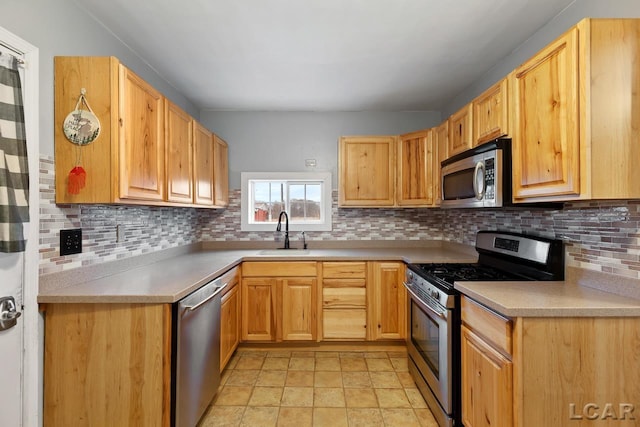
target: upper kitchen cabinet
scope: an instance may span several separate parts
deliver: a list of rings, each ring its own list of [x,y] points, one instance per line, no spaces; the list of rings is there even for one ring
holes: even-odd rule
[[[165,147],[166,157],[167,192],[167,200],[171,202],[186,203],[190,203],[194,202],[192,161],[193,153],[193,119],[185,112],[177,106],[168,100],[165,100],[165,127],[166,143]]]
[[[373,136],[341,137],[339,144],[339,207],[389,207],[393,206],[420,207],[433,205],[433,167],[434,157],[432,135],[432,130],[428,129],[399,136]]]
[[[437,127],[433,129],[433,145],[435,153],[435,164],[433,176],[434,200],[434,205],[440,206],[442,199],[441,176],[441,162],[447,159],[448,155],[448,121],[445,121]]]
[[[194,171],[194,202],[199,205],[203,205],[214,206],[214,143],[213,134],[207,129],[199,123],[194,121],[193,123]]]
[[[478,145],[493,139],[504,136],[509,134],[508,84],[509,80],[507,77],[492,86],[472,101],[473,110],[472,114],[473,118],[473,145]]]
[[[640,19],[584,19],[514,71],[512,79],[512,106],[514,113],[513,140],[514,202],[557,201],[588,199],[617,199],[640,198],[640,170],[632,160],[640,158],[640,103],[640,75],[637,64],[640,60]]]
[[[229,202],[228,193],[228,147],[227,143],[216,135],[214,135],[214,205],[217,207],[227,207]]]
[[[341,137],[339,144],[339,206],[346,207],[382,207],[395,206],[395,190],[396,148],[397,136],[362,136],[360,137]]]
[[[433,204],[433,165],[434,159],[432,135],[431,129],[399,136],[397,158],[397,206],[427,206]]]
[[[164,196],[165,167],[164,162],[164,101],[161,95],[131,71],[122,66],[115,57],[55,57],[54,61],[55,73],[55,127],[56,203],[106,203],[138,201],[162,202]],[[75,110],[82,89],[86,89],[86,98],[101,126],[100,133],[91,143],[81,146],[70,143],[63,131],[63,123],[68,114]],[[86,172],[85,186],[76,195],[68,191],[68,179],[70,171],[79,164]]]
[[[164,197],[164,162],[165,158],[164,123],[164,99],[160,93],[134,73],[119,63],[119,95],[118,110],[120,116],[118,120],[119,130],[118,136],[119,190],[118,198],[157,201],[162,201]]]
[[[54,57],[54,71],[56,203],[113,203],[180,206],[218,207],[227,205],[228,189],[227,146],[223,141],[217,149],[210,133],[208,147],[194,128],[195,120],[113,57]],[[89,105],[100,123],[100,132],[92,142],[81,146],[71,143],[64,134],[63,124],[68,115],[75,110],[83,88]],[[86,172],[85,187],[70,192],[68,180],[71,170],[80,165]],[[215,174],[217,181],[209,179],[210,190],[200,188],[203,176]],[[194,149],[198,153],[208,150],[204,159],[194,156]],[[220,163],[217,172],[214,155],[217,151]],[[215,196],[215,203],[204,201],[208,190],[211,201]],[[220,196],[213,193],[214,186]],[[203,165],[210,170],[202,170]]]
[[[448,155],[451,156],[462,152],[473,147],[473,136],[472,132],[473,122],[472,120],[473,114],[472,104],[470,103],[449,117],[448,122],[449,133],[448,138]]]

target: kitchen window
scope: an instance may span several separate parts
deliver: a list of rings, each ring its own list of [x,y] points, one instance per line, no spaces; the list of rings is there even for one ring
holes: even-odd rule
[[[290,231],[330,231],[332,226],[331,217],[331,173],[308,173],[302,172],[278,173],[274,172],[264,173],[253,173],[245,172],[241,174],[242,183],[241,194],[241,231],[275,231],[280,212],[284,210],[288,214]]]

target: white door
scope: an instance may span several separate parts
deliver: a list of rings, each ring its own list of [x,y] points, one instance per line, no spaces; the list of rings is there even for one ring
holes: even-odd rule
[[[23,338],[23,319],[18,317],[16,326],[0,332],[0,354],[2,354],[2,364],[0,368],[0,391],[0,412],[3,426],[22,426],[22,360]],[[15,298],[18,311],[22,312],[22,296],[24,260],[22,252],[10,254],[0,253],[0,298],[11,296]]]
[[[39,106],[38,83],[39,53],[36,47],[0,27],[0,51],[13,54],[22,60],[23,65],[20,69],[29,162],[29,200],[30,224],[25,224],[24,231],[27,242],[25,253],[0,253],[0,426],[15,427],[23,426],[28,427],[42,425],[42,362],[41,358],[42,326],[42,319],[38,312],[37,298],[38,286],[38,238],[39,206],[38,183],[39,150],[38,111]],[[16,311],[20,313],[15,326],[9,327],[12,322],[2,318],[2,306],[7,307],[8,303],[5,297],[14,297]]]

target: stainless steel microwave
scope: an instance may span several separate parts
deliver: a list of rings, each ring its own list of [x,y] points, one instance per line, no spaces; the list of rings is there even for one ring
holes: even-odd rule
[[[488,142],[447,159],[441,163],[442,208],[486,208],[507,206],[512,205],[512,192],[511,185],[512,181],[511,158],[511,139],[502,138]]]

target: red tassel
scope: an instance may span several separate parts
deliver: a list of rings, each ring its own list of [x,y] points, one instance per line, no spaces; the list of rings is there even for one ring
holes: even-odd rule
[[[70,171],[68,179],[68,193],[73,195],[79,194],[80,190],[85,187],[86,181],[86,171],[80,166],[76,166]]]

